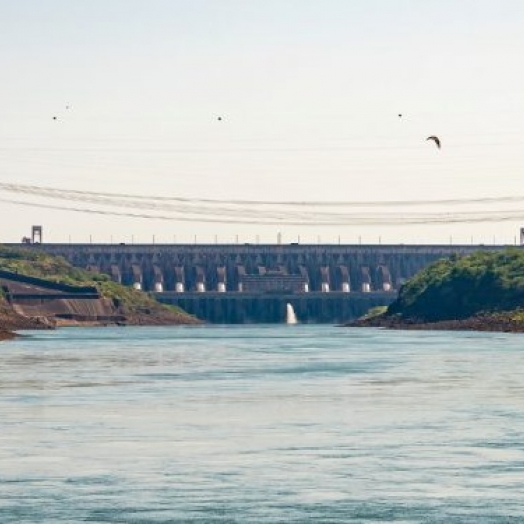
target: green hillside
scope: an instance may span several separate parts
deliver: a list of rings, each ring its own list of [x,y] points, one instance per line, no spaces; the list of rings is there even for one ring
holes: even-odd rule
[[[524,307],[524,251],[516,247],[496,252],[486,252],[482,251],[463,257],[453,257],[435,262],[420,272],[403,285],[395,302],[390,305],[385,315],[390,316],[394,315],[406,320],[414,320],[422,322],[433,322],[465,319],[481,314],[493,314],[503,312],[512,312],[512,318],[518,319],[523,316],[519,309]]]

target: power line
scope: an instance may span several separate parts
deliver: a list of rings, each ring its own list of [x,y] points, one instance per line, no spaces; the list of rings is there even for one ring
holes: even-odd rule
[[[126,217],[153,220],[167,220],[177,222],[228,224],[269,225],[309,226],[313,227],[332,226],[388,226],[411,225],[427,225],[461,223],[477,223],[515,221],[524,220],[524,210],[514,210],[507,212],[497,212],[493,214],[481,214],[462,216],[447,214],[428,216],[407,216],[394,218],[377,216],[361,217],[355,216],[348,220],[340,221],[335,220],[329,221],[282,220],[262,219],[258,220],[226,218],[219,216],[200,216],[160,215],[144,213],[120,212],[120,211],[73,207],[22,201],[0,198],[0,202],[29,207],[103,215]]]
[[[286,206],[309,207],[394,207],[460,205],[492,204],[509,203],[519,203],[524,202],[524,195],[492,197],[481,197],[450,199],[418,200],[385,200],[363,201],[294,201],[290,200],[280,201],[270,200],[230,199],[211,199],[188,197],[157,195],[141,195],[126,193],[119,193],[99,192],[80,190],[71,190],[53,187],[4,183],[0,182],[0,189],[11,192],[20,193],[27,193],[49,197],[53,194],[69,197],[76,195],[91,195],[95,197],[110,199],[122,198],[140,201],[149,200],[155,202],[168,202],[216,204],[273,206],[277,207]]]

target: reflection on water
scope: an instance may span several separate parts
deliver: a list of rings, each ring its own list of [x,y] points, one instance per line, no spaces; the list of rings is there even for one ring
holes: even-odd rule
[[[0,523],[38,522],[228,522],[523,522],[522,485],[524,481],[524,356],[522,335],[406,332],[302,326],[289,330],[285,326],[63,329],[1,344],[0,370]]]

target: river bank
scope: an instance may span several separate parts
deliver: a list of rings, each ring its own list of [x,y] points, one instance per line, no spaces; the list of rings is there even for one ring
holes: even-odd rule
[[[14,333],[13,332],[1,329],[0,330],[0,341],[9,340],[15,338],[16,338],[17,335]]]
[[[375,317],[355,320],[344,324],[345,327],[375,327],[398,330],[435,330],[458,331],[501,332],[505,332],[524,333],[524,323],[520,320],[515,319],[510,312],[502,313],[479,315],[474,316],[464,319],[444,320],[432,322],[427,322],[414,319],[403,319],[397,316],[380,315]]]
[[[181,311],[167,307],[157,303],[151,303],[148,308],[124,309],[118,310],[114,317],[101,320],[92,319],[80,320],[76,318],[70,318],[48,317],[44,315],[25,316],[18,313],[4,300],[0,299],[0,341],[15,338],[17,330],[37,330],[54,329],[62,327],[95,327],[115,325],[124,326],[160,326],[183,325],[195,325],[202,324],[202,321]]]

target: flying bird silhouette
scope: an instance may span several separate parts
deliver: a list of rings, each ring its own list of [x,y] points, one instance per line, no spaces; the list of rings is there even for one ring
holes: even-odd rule
[[[429,136],[426,140],[433,140],[439,149],[441,148],[441,144],[440,140],[437,136],[431,135],[433,136]]]

